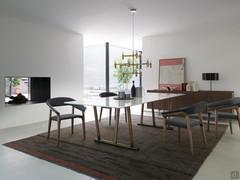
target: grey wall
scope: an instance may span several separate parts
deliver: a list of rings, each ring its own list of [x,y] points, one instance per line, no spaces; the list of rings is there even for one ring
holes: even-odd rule
[[[54,27],[50,27],[38,24],[27,22],[10,17],[0,16],[0,129],[3,128],[41,121],[47,120],[48,110],[45,104],[23,105],[11,107],[5,107],[4,102],[4,76],[44,76],[51,77],[52,96],[71,96],[75,98],[81,97],[83,85],[83,40],[82,35],[66,32]]]
[[[220,72],[220,80],[213,83],[213,90],[234,90],[236,96],[240,96],[240,73],[239,69],[240,65],[240,55],[239,51],[240,43],[240,25],[225,25],[227,26],[209,27],[205,27],[189,30],[182,32],[147,37],[143,38],[143,53],[145,57],[149,57],[153,62],[153,69],[144,69],[143,80],[143,86],[147,89],[151,89],[158,88],[158,81],[159,59],[164,58],[186,57],[186,81],[195,81],[198,83],[200,90],[209,90],[209,81],[202,81],[202,72]]]

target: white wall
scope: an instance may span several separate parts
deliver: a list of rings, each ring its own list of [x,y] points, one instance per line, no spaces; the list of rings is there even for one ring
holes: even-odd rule
[[[143,38],[143,53],[145,57],[149,57],[153,62],[153,69],[144,69],[143,80],[143,86],[147,89],[158,89],[158,81],[159,59],[163,58],[186,57],[186,81],[197,81],[198,85],[201,90],[209,90],[209,82],[201,80],[202,76],[202,72],[220,72],[220,81],[213,81],[213,90],[232,90],[235,92],[235,96],[240,96],[240,30],[240,26],[238,25],[214,27],[207,27],[189,30],[187,31],[163,35],[159,35]]]
[[[82,35],[72,33],[58,29],[58,28],[27,22],[10,17],[0,16],[0,129],[3,128],[41,121],[47,120],[48,113],[48,109],[45,104],[23,105],[11,107],[5,107],[4,102],[4,76],[20,76],[51,77],[51,89],[52,97],[57,96],[70,96],[76,98],[81,96],[83,84],[83,40]]]

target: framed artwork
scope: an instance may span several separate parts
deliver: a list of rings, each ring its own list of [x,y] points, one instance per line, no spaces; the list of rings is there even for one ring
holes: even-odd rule
[[[159,62],[159,89],[162,90],[168,90],[169,88],[172,90],[182,90],[182,83],[186,82],[185,81],[185,58],[171,58],[169,59],[160,59]]]

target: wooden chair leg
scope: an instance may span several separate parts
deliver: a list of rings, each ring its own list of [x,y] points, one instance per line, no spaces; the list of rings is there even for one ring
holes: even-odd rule
[[[210,129],[210,118],[211,114],[209,113],[208,113],[207,126],[207,130],[209,133]]]
[[[127,119],[127,113],[128,113],[126,108],[124,108],[125,110],[125,122],[127,123],[128,122]]]
[[[194,154],[193,148],[193,144],[192,133],[191,129],[189,116],[184,117],[186,118],[187,128],[189,138],[190,148],[192,155]]]
[[[83,134],[83,139],[85,140],[86,139],[86,135],[85,124],[85,116],[83,116],[82,120]]]
[[[60,140],[60,129],[61,123],[60,119],[58,119],[57,124],[58,124],[57,127],[58,134],[57,141],[57,146],[59,146]]]
[[[229,123],[229,125],[231,134],[233,134],[232,124],[232,120],[230,118]]]
[[[166,120],[167,119],[163,118],[163,143],[166,143]]]
[[[206,144],[207,146],[207,141],[205,132],[204,127],[204,125],[202,123],[200,126],[203,140],[205,146]]]
[[[202,113],[200,113],[198,114],[200,122],[201,123],[200,126],[201,131],[203,140],[205,147],[207,145],[207,141],[205,133],[204,126],[203,122]]]
[[[194,153],[193,148],[193,144],[192,133],[191,128],[188,127],[187,129],[189,138],[190,145],[190,149],[193,156]]]
[[[155,103],[151,102],[152,110],[152,116],[153,126],[155,127],[156,126],[155,117],[154,104]]]
[[[53,120],[49,119],[48,128],[48,134],[47,139],[51,138],[50,137],[51,125],[52,121]]]
[[[51,119],[52,113],[51,109],[49,115],[48,129],[48,134],[47,139],[51,138],[50,137],[51,126],[52,120]]]
[[[181,137],[181,129],[182,128],[178,127],[178,142],[180,145]]]
[[[101,120],[103,108],[101,106],[100,113],[99,122],[101,122]]]
[[[111,126],[111,120],[112,112],[112,108],[110,108],[109,111],[109,126]]]
[[[72,118],[71,121],[71,133],[73,136],[74,130],[74,118]]]

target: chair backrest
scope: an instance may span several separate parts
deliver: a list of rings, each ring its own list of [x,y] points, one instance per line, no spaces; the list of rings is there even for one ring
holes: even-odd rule
[[[240,104],[240,97],[233,97],[235,98],[231,98],[222,100],[216,101],[209,103],[208,102],[208,107],[211,108],[226,107],[235,106],[239,106]]]
[[[55,98],[48,99],[46,103],[48,104],[46,105],[49,105],[53,107],[58,106],[63,106],[68,105],[63,103],[70,101],[75,101],[75,99],[67,97],[57,97]]]
[[[200,101],[200,102],[193,104],[183,109],[183,111],[187,113],[188,114],[195,114],[199,113],[206,112],[207,108],[207,102],[203,101]]]
[[[101,97],[106,97],[117,96],[117,94],[112,92],[103,92],[98,95]]]

